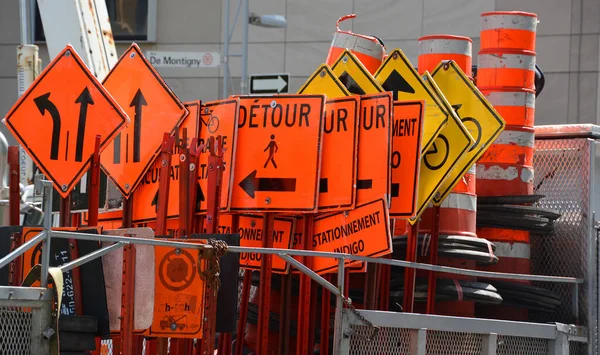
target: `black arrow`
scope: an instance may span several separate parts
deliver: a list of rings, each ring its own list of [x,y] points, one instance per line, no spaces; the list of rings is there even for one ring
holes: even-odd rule
[[[351,93],[360,95],[364,95],[366,94],[364,91],[356,81],[345,71],[340,75],[339,79],[342,83]]]
[[[142,113],[142,106],[147,106],[147,103],[140,89],[138,89],[131,103],[130,102],[130,107],[135,107],[134,126],[134,137],[133,158],[133,162],[140,162],[141,146],[141,135]]]
[[[45,111],[49,111],[53,122],[51,146],[50,159],[54,160],[58,160],[59,143],[60,139],[61,125],[61,120],[59,112],[55,105],[49,100],[50,92],[33,99],[37,107],[42,115],[45,115]]]
[[[198,181],[197,186],[196,207],[196,211],[200,211],[201,207],[201,202],[204,202],[206,200],[202,189],[200,184]]]
[[[291,192],[296,190],[296,178],[256,178],[257,171],[254,170],[238,184],[251,198],[255,198],[255,192],[258,191],[285,192]]]
[[[371,189],[372,187],[372,179],[364,179],[362,180],[358,180],[357,183],[357,189]]]
[[[394,197],[399,197],[399,193],[400,185],[399,183],[392,183],[391,186],[391,196]]]
[[[394,100],[398,100],[398,92],[403,92],[413,94],[415,93],[415,89],[402,77],[398,71],[394,70],[392,72],[382,85],[383,88],[387,91],[393,91]]]
[[[319,182],[319,191],[320,193],[324,193],[328,192],[328,178],[321,178]]]
[[[158,212],[158,204],[159,192],[158,189],[151,203],[151,206],[155,206],[155,212]]]
[[[94,105],[94,102],[89,91],[87,86],[78,97],[75,102],[80,104],[80,109],[78,126],[76,148],[76,155],[75,159],[78,163],[82,161],[83,150],[83,146],[87,116],[87,111],[88,105]]]

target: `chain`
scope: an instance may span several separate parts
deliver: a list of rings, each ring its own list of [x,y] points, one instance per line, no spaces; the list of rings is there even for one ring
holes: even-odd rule
[[[361,313],[356,310],[349,299],[340,294],[342,301],[361,322],[370,327],[372,331],[370,336],[365,336],[356,332],[355,331],[353,335],[362,339],[368,342],[371,342],[376,339],[381,328],[375,325],[364,317]]]
[[[224,241],[220,240],[213,239],[209,239],[207,243],[208,245],[212,246],[214,251],[211,255],[210,260],[206,259],[206,267],[205,271],[199,273],[201,279],[214,284],[214,289],[217,293],[221,285],[220,277],[220,265],[219,261],[222,256],[227,252],[228,246]],[[199,251],[202,253],[202,250]],[[200,267],[200,264],[197,266]]]

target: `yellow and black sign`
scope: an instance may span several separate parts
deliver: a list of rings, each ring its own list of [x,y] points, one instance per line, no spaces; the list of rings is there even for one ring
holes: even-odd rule
[[[435,139],[440,133],[443,127],[447,124],[449,117],[449,113],[440,100],[424,82],[405,55],[400,49],[395,49],[387,58],[377,71],[374,76],[377,82],[380,83],[384,90],[393,92],[394,97],[394,101],[419,100],[424,100],[426,105],[422,139],[421,153],[425,154],[432,145]]]
[[[322,64],[311,76],[305,83],[298,92],[298,94],[324,94],[329,98],[336,98],[350,96],[351,94],[348,90],[337,78],[332,71],[326,64]]]
[[[385,91],[364,66],[350,51],[346,50],[332,66],[332,70],[334,74],[340,81],[351,93],[360,95],[380,93]]]
[[[433,203],[439,205],[451,191],[464,175],[487,149],[498,137],[504,129],[505,122],[492,106],[469,79],[455,62],[451,61],[445,64],[440,64],[434,71],[432,76],[439,88],[475,141],[471,148],[463,155],[458,163],[446,178],[434,198]]]

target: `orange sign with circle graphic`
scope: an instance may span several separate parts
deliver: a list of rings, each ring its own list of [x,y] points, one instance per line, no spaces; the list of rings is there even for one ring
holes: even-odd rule
[[[355,203],[357,168],[358,142],[358,113],[360,96],[358,96],[327,100],[323,120],[324,129],[322,155],[322,166],[319,184],[319,211],[328,211],[352,209]]]
[[[184,103],[189,113],[181,124],[176,130],[174,134],[175,138],[175,144],[171,158],[170,178],[168,206],[167,214],[168,218],[173,218],[179,216],[179,180],[180,144],[184,144],[188,147],[191,142],[192,138],[197,138],[200,127],[200,101],[194,101]],[[147,172],[134,192],[135,204],[132,217],[134,222],[141,222],[156,219],[158,208],[159,176],[160,176],[161,160],[159,156]],[[183,141],[183,135],[185,129],[187,141]]]
[[[137,45],[133,44],[122,56],[104,80],[103,84],[125,110],[132,119],[132,123],[119,133],[101,156],[101,167],[107,175],[115,184],[126,199],[130,196],[149,170],[159,151],[165,132],[173,133],[187,115],[188,111],[144,56]]]
[[[101,137],[101,153],[115,137],[129,122],[129,118],[117,102],[89,70],[72,46],[67,45],[52,61],[19,99],[7,114],[4,122],[9,130],[46,176],[55,183],[55,188],[62,197],[66,197],[89,168],[97,134]]]
[[[361,96],[360,112],[359,135],[357,192],[356,205],[362,204],[382,198],[389,202],[390,190],[391,166],[391,145],[392,92],[367,95]]]
[[[391,202],[389,212],[390,217],[399,217],[410,218],[416,214],[418,189],[419,170],[421,162],[421,146],[424,116],[425,101],[396,101],[394,104],[394,114],[392,126],[392,152],[391,163],[392,171],[391,194]]]
[[[208,102],[202,105],[200,115],[200,144],[206,143],[210,137],[222,136],[223,146],[225,150],[223,159],[225,168],[223,172],[221,190],[221,197],[220,208],[227,209],[229,204],[230,188],[233,182],[234,160],[236,149],[238,116],[240,108],[240,102],[238,98],[230,98],[228,99]],[[205,197],[205,193],[208,189],[208,160],[209,154],[206,148],[200,156],[199,162],[197,203],[199,203],[199,212],[206,212],[208,202]]]
[[[322,129],[322,118],[325,102],[325,95],[286,95],[264,96],[240,96],[240,112],[238,120],[238,133],[234,171],[234,183],[231,189],[230,211],[316,212],[321,161]]]

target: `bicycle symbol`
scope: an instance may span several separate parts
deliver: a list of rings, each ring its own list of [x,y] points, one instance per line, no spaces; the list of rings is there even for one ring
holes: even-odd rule
[[[210,133],[213,134],[218,131],[219,125],[219,119],[218,117],[213,115],[213,111],[208,111],[208,108],[203,115],[202,113],[200,118],[201,122],[201,125],[205,125]],[[208,120],[202,117],[204,116],[204,117],[208,116]]]
[[[474,124],[477,131],[477,132],[476,136],[472,136],[475,138],[475,142],[473,145],[469,150],[469,152],[473,151],[479,144],[481,139],[482,133],[482,128],[479,122],[478,122],[472,117],[468,117],[462,118],[458,112],[458,111],[462,106],[462,104],[455,104],[457,105],[452,105],[452,107],[461,120],[465,126],[467,122],[470,122]]]

